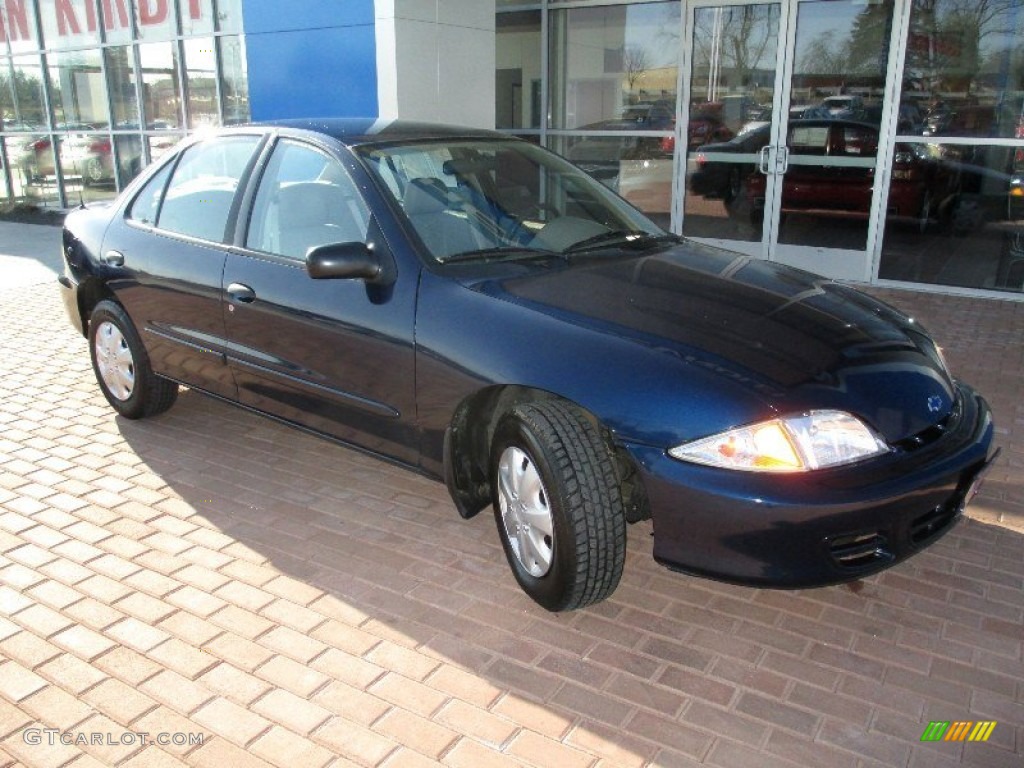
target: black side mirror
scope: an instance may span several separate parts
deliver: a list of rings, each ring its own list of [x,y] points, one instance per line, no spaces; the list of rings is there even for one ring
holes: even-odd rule
[[[360,242],[346,242],[321,245],[310,249],[306,255],[306,266],[308,274],[315,279],[362,279],[372,283],[382,277],[383,271],[381,264],[371,245]]]

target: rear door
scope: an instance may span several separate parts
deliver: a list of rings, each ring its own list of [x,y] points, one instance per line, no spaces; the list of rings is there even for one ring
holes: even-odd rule
[[[381,260],[392,260],[388,248],[352,176],[353,160],[344,161],[329,147],[294,138],[280,138],[273,147],[255,193],[242,244],[228,255],[223,278],[230,360],[242,403],[411,464],[418,460],[418,443],[413,434],[415,416],[414,321],[419,269],[398,270],[392,285],[373,285],[358,279],[311,279],[305,268],[305,255],[310,248],[331,243],[372,241]]]
[[[120,266],[119,277],[109,284],[139,330],[155,372],[216,394],[233,397],[236,389],[225,359],[221,281],[227,250],[225,241],[236,210],[236,193],[252,169],[263,136],[255,133],[223,136],[193,144],[148,181],[128,207],[124,218],[110,227],[104,241],[102,258],[113,267]]]

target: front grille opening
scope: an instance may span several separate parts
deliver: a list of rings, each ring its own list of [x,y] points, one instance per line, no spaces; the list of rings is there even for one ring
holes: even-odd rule
[[[894,556],[888,548],[886,538],[880,531],[847,535],[834,538],[829,543],[830,554],[834,562],[843,569],[854,570],[875,566],[893,560]]]
[[[947,529],[955,521],[959,507],[954,503],[939,505],[929,512],[913,520],[910,527],[910,537],[913,545],[919,545],[935,537]]]
[[[911,452],[927,446],[937,441],[958,424],[961,417],[962,405],[958,397],[951,410],[944,418],[935,424],[928,427],[915,434],[894,443],[895,447],[907,452]]]

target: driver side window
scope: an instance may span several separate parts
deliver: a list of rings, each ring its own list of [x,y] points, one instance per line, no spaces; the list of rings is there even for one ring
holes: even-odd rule
[[[368,234],[369,212],[351,179],[338,160],[311,146],[283,138],[275,148],[259,186],[253,208],[246,239],[247,248],[302,261],[310,249],[320,245],[347,242],[365,242]]]

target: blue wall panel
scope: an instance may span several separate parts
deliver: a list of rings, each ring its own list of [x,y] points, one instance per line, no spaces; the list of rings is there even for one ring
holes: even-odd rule
[[[378,116],[376,53],[373,0],[346,0],[340,3],[317,0],[244,0],[243,13],[252,119],[257,121],[291,117]]]

